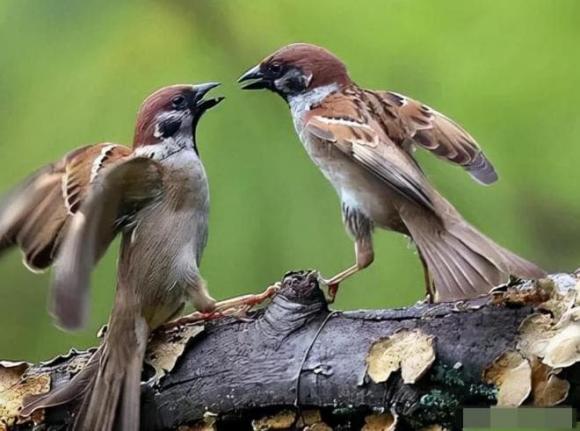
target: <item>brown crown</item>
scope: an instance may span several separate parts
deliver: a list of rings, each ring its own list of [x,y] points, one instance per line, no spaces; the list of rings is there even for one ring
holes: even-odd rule
[[[348,74],[346,67],[342,61],[329,51],[321,47],[315,45],[304,43],[295,43],[284,47],[280,49],[263,61],[263,64],[278,62],[284,64],[298,67],[308,74],[312,74],[312,79],[308,88],[314,88],[333,83],[341,85],[347,85],[352,82]]]
[[[159,89],[145,99],[138,112],[134,136],[133,147],[156,144],[158,140],[154,135],[156,121],[156,117],[159,113],[173,110],[171,100],[177,95],[193,91],[191,85],[174,85]]]

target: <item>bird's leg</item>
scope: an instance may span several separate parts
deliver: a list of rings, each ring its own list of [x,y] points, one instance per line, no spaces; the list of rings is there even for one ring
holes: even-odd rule
[[[196,311],[165,324],[162,328],[169,329],[178,326],[216,319],[221,317],[230,316],[238,317],[242,318],[247,312],[255,306],[260,304],[277,293],[280,288],[280,282],[270,286],[263,292],[259,294],[253,294],[245,295],[218,302],[214,302],[212,309],[208,311]]]
[[[374,252],[371,238],[367,237],[355,239],[355,248],[356,264],[326,280],[323,279],[320,281],[328,287],[328,302],[330,303],[334,302],[340,283],[370,265],[374,259]]]
[[[243,295],[216,303],[215,311],[222,313],[229,310],[244,309],[248,310],[257,305],[262,304],[266,300],[274,296],[278,292],[281,287],[280,281],[268,287],[261,294],[253,294]]]
[[[426,296],[426,303],[432,303],[434,299],[434,294],[435,292],[432,278],[426,262],[422,254],[421,250],[417,247],[418,254],[423,267],[425,284]]]
[[[328,290],[328,297],[327,299],[328,303],[333,303],[335,299],[340,283],[349,277],[357,273],[360,269],[357,264],[352,266],[328,279],[321,279],[320,281],[327,286]]]
[[[210,296],[205,280],[203,280],[197,271],[193,271],[186,279],[187,293],[188,293],[192,304],[197,311],[203,313],[212,313],[215,309],[217,303],[215,299]]]

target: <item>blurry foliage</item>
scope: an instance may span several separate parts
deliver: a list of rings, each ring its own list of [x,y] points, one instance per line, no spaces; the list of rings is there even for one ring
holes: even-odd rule
[[[275,49],[290,42],[308,41],[330,48],[348,64],[353,78],[364,87],[393,90],[413,96],[459,121],[479,140],[500,173],[500,182],[487,189],[476,184],[463,172],[425,154],[418,154],[432,180],[472,223],[500,243],[554,271],[575,269],[580,263],[580,193],[579,189],[580,125],[576,108],[580,94],[580,2],[573,0],[450,1],[378,0],[361,2],[286,0],[141,1],[1,0],[0,5],[0,189],[5,190],[39,166],[78,146],[103,141],[130,144],[136,109],[146,95],[165,84],[220,80],[227,101],[201,121],[198,144],[210,178],[212,197],[210,240],[201,270],[216,298],[260,290],[290,269],[317,267],[327,276],[353,263],[352,243],[342,229],[336,194],[308,159],[294,133],[288,110],[280,99],[267,93],[242,93],[234,82],[239,75]],[[0,358],[39,360],[74,346],[95,345],[94,332],[106,321],[113,296],[116,247],[112,248],[94,275],[92,314],[89,329],[79,334],[64,334],[54,327],[45,309],[49,276],[32,275],[21,266],[18,252],[8,253],[0,262]],[[423,298],[423,277],[418,259],[404,237],[380,231],[376,236],[376,260],[373,266],[342,286],[336,305],[341,308],[402,306]]]

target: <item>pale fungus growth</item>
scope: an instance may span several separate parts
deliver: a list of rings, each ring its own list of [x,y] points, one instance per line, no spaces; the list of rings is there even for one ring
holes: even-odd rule
[[[290,428],[296,420],[296,412],[289,410],[283,410],[278,413],[273,415],[268,416],[252,421],[252,427],[253,431],[258,431],[281,430]]]
[[[29,369],[30,364],[25,362],[20,362],[0,361],[0,430],[8,429],[16,423],[26,422],[28,420],[19,417],[19,411],[25,396],[39,394],[48,392],[51,380],[49,374],[44,374],[24,376],[25,372]]]
[[[487,383],[498,386],[497,405],[503,407],[518,407],[527,399],[531,392],[532,387],[531,368],[529,361],[517,352],[511,351],[503,354],[494,360],[493,364],[484,370],[482,378]]]
[[[533,405],[539,407],[551,407],[559,404],[567,398],[570,387],[569,382],[556,376],[560,370],[553,370],[550,366],[543,364],[538,358],[534,358],[530,361],[532,369],[532,387]]]
[[[154,368],[155,373],[154,378],[156,382],[172,370],[177,361],[184,351],[187,344],[191,339],[204,331],[204,325],[189,325],[180,328],[176,331],[160,332],[156,333],[149,343],[147,347],[145,358],[145,362]]]
[[[375,383],[386,382],[390,376],[394,372],[401,369],[403,381],[408,384],[413,384],[419,379],[428,371],[435,359],[434,338],[421,332],[420,330],[402,330],[388,337],[373,343],[367,356],[366,361],[368,368],[368,374]]]
[[[543,362],[553,368],[566,368],[580,361],[580,324],[576,322],[572,322],[560,331],[551,339],[549,341],[545,351]]]
[[[386,412],[379,414],[372,414],[365,417],[365,424],[362,428],[362,431],[394,431],[396,428],[398,420],[398,416],[393,412]]]

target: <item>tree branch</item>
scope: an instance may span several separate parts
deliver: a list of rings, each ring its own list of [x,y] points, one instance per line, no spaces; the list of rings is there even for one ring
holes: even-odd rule
[[[179,331],[174,334],[159,334],[152,361],[157,369],[167,368],[167,375],[154,379],[151,367],[146,367],[142,395],[142,428],[151,431],[171,429],[205,420],[208,429],[252,429],[272,429],[273,420],[289,429],[311,421],[337,429],[359,429],[371,420],[398,421],[399,429],[419,429],[432,423],[459,430],[461,422],[461,406],[530,405],[580,404],[580,371],[574,351],[580,343],[579,310],[576,306],[577,278],[569,275],[558,275],[538,283],[522,282],[500,289],[490,296],[465,302],[416,305],[405,309],[341,312],[328,310],[314,274],[310,272],[295,272],[285,275],[282,289],[265,310],[255,312],[249,322],[227,318],[206,323],[203,331],[189,340]],[[24,373],[19,382],[41,375],[50,375],[53,388],[68,380],[90,354],[74,352],[47,364],[33,366]],[[55,408],[43,419],[50,429],[59,429],[71,419],[67,409]],[[169,364],[160,356],[175,356]],[[30,430],[29,422],[17,427]],[[269,420],[258,421],[268,415],[275,415]]]

